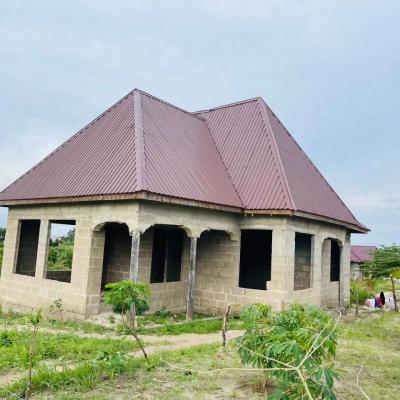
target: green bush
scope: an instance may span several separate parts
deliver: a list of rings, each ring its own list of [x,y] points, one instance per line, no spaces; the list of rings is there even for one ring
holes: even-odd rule
[[[238,340],[238,350],[242,363],[251,365],[254,367],[267,369],[276,368],[265,372],[266,379],[272,379],[276,387],[273,393],[269,395],[268,399],[280,400],[303,399],[310,398],[310,393],[313,398],[326,399],[332,400],[336,398],[333,388],[334,380],[337,376],[333,369],[333,364],[332,360],[336,353],[337,337],[334,320],[327,312],[310,305],[292,305],[288,310],[273,314],[270,307],[262,304],[255,304],[245,309],[241,316],[244,322],[246,331],[243,337]]]
[[[51,270],[71,270],[72,268],[73,249],[73,245],[65,244],[50,244],[48,254],[48,268]]]
[[[351,303],[355,305],[357,293],[358,293],[358,300],[359,304],[364,304],[367,298],[375,298],[375,284],[373,280],[366,279],[364,280],[359,280],[351,282]]]
[[[126,315],[130,316],[130,313],[133,306],[135,307],[135,313],[133,317],[135,320],[135,316],[142,314],[149,309],[150,295],[150,289],[148,284],[144,283],[134,283],[128,280],[106,284],[106,291],[104,297],[105,303],[111,305],[114,311],[120,313],[123,317]],[[123,323],[125,324],[125,319]]]

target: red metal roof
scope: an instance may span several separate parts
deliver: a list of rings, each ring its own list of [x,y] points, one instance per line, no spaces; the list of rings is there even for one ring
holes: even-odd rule
[[[0,201],[33,200],[114,194],[128,194],[142,191],[250,210],[282,210],[299,211],[348,223],[366,229],[355,218],[273,113],[261,98],[257,98],[195,113],[190,113],[139,90],[135,89],[112,107],[62,145],[41,162],[0,193]]]
[[[378,248],[375,246],[362,246],[354,245],[356,246],[351,246],[351,262],[357,262],[357,263],[374,260],[373,259],[373,252]]]

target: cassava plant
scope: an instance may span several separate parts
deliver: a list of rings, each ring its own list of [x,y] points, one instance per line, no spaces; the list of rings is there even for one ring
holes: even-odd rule
[[[148,284],[144,283],[134,283],[128,280],[106,284],[105,303],[110,305],[121,314],[122,322],[125,328],[134,336],[140,347],[146,360],[148,360],[147,354],[137,334],[137,315],[145,312],[149,308],[150,296],[150,289]]]
[[[272,312],[270,307],[262,304],[254,304],[245,309],[241,316],[245,325],[245,335],[237,341],[238,351],[242,362],[265,370],[265,382],[271,381],[276,389],[268,396],[268,400],[321,399],[332,400],[336,399],[333,388],[334,380],[337,376],[333,368],[333,358],[336,352],[337,339],[336,324],[330,314],[311,305],[293,305],[287,310],[276,313]]]

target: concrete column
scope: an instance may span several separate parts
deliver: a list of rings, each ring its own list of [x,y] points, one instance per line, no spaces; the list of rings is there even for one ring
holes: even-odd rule
[[[131,248],[130,269],[130,280],[135,283],[139,282],[138,281],[139,258],[140,242],[140,230],[136,230],[132,232],[132,244]]]
[[[6,234],[4,243],[2,268],[0,277],[6,278],[6,275],[9,275],[13,273],[15,267],[17,256],[19,236],[19,224],[18,220],[8,218],[6,230]]]
[[[271,280],[267,285],[267,290],[276,291],[278,296],[284,301],[287,297],[287,293],[292,293],[294,289],[294,271],[295,249],[295,232],[286,226],[279,229],[274,229],[272,235],[272,246],[271,269]]]
[[[77,220],[75,231],[74,252],[72,265],[71,284],[71,288],[75,297],[75,304],[81,309],[80,313],[86,316],[92,315],[98,313],[100,304],[100,295],[102,271],[104,247],[104,239],[105,235],[104,230],[100,231],[93,231],[91,220]]]
[[[350,299],[350,257],[351,247],[350,238],[350,234],[346,234],[344,242],[342,242],[341,253],[340,275],[339,290],[339,304],[342,308],[349,303]]]
[[[311,286],[318,298],[319,306],[321,303],[321,298],[322,276],[322,252],[323,238],[319,235],[313,235],[312,252],[312,267],[311,274],[312,272],[311,281]]]
[[[47,265],[48,250],[49,238],[50,233],[49,230],[49,226],[50,224],[48,220],[42,218],[40,227],[39,236],[37,256],[36,269],[35,277],[40,279],[45,278]]]
[[[186,316],[186,320],[192,320],[193,316],[194,291],[195,283],[196,260],[197,246],[197,237],[191,237],[190,240],[189,268],[188,280],[187,301]]]

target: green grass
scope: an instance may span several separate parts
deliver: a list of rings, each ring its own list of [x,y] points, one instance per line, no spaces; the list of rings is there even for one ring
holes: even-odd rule
[[[184,313],[175,313],[169,312],[163,309],[162,309],[157,312],[150,314],[145,314],[138,317],[141,325],[166,324],[177,322],[181,322],[185,320],[186,316]],[[197,320],[202,319],[209,317],[210,316],[205,314],[199,313],[194,313],[193,320]]]
[[[110,339],[92,339],[79,337],[72,334],[61,335],[39,333],[36,350],[36,354],[34,360],[36,365],[45,360],[55,360],[75,363],[93,359],[101,352],[107,352],[111,353],[122,352],[130,352],[138,349],[136,342],[122,339],[118,340]],[[12,368],[26,369],[28,365],[31,334],[28,332],[2,331],[0,334],[0,373]],[[1,340],[2,337],[8,340]]]
[[[140,328],[139,332],[143,334],[164,335],[178,335],[186,333],[191,333],[202,334],[213,333],[221,331],[222,327],[222,319],[212,319],[210,320],[200,320],[188,322],[180,324],[166,324],[160,327],[150,328]],[[231,319],[229,323],[229,329],[243,329],[242,322],[236,319]]]
[[[375,281],[374,279],[375,285],[375,289],[377,293],[381,292],[382,291],[387,292],[392,291],[392,285],[390,279],[376,279]],[[400,291],[400,283],[397,283],[395,287],[396,288],[396,292]]]
[[[67,320],[63,321],[58,319],[44,318],[41,322],[41,327],[71,331],[78,331],[86,333],[98,333],[100,334],[114,331],[114,329],[103,326],[85,321],[71,321]],[[30,325],[29,318],[25,315],[14,312],[9,312],[5,313],[0,311],[0,327],[6,325]]]
[[[360,385],[372,399],[392,399],[397,398],[400,388],[400,356],[399,352],[400,346],[400,314],[393,312],[387,312],[364,319],[342,324],[336,364],[341,373],[341,380],[337,383],[338,398],[347,400],[360,399],[362,396],[356,386],[356,377],[362,362],[365,361],[363,372],[360,377]]]
[[[198,346],[188,349],[150,356],[150,366],[141,358],[125,357],[127,352],[137,349],[136,343],[125,340],[93,339],[78,337],[72,333],[67,335],[52,335],[39,332],[39,345],[37,351],[35,375],[33,380],[35,399],[107,399],[111,398],[130,399],[151,398],[176,400],[193,398],[200,399],[262,399],[266,397],[260,392],[262,373],[225,370],[211,374],[201,374],[196,371],[209,371],[221,368],[240,368],[240,360],[233,348],[222,350],[219,344]],[[364,370],[360,377],[360,384],[372,399],[396,399],[400,390],[400,313],[387,312],[371,315],[367,318],[341,323],[336,366],[341,374],[336,386],[338,400],[357,400],[362,398],[355,380],[361,364],[365,360]],[[0,370],[4,372],[18,369],[26,372],[29,332],[10,332],[11,344],[5,339],[6,345],[0,345]],[[167,334],[178,334],[178,329],[184,332],[197,329],[202,333],[219,330],[221,321],[210,320],[163,327]],[[0,390],[0,398],[17,398],[22,396],[26,389],[26,376],[19,381]],[[52,364],[43,364],[47,360],[61,361],[65,370],[55,370]],[[236,326],[239,322],[232,320],[231,328]],[[154,328],[156,333],[161,334],[159,329]]]

